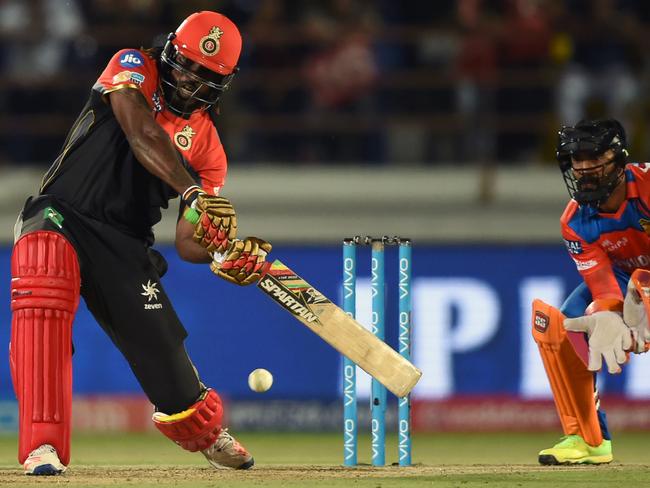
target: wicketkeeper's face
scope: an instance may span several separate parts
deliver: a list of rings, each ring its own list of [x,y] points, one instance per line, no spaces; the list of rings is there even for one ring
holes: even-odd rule
[[[617,170],[614,151],[610,149],[599,155],[577,155],[572,157],[572,170],[580,191],[593,191],[599,188],[605,179],[609,177],[612,172]]]

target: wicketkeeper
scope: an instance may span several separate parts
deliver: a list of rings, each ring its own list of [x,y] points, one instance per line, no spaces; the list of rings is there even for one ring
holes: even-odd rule
[[[646,164],[628,164],[625,130],[617,120],[584,120],[571,127],[561,127],[556,154],[571,198],[561,218],[562,235],[569,253],[583,279],[558,310],[538,300],[533,303],[533,334],[541,353],[565,436],[557,445],[539,452],[539,463],[544,464],[598,464],[613,461],[612,446],[605,413],[601,407],[597,389],[595,372],[601,369],[603,358],[609,374],[619,373],[630,352],[639,354],[647,350],[650,337],[646,308],[650,301],[650,223],[650,166]]]
[[[13,252],[11,293],[12,321],[10,356],[12,377],[19,406],[19,459],[28,475],[61,474],[69,463],[72,389],[72,325],[80,296],[117,348],[121,351],[155,409],[152,421],[162,433],[188,451],[201,451],[211,464],[247,470],[253,465],[253,457],[222,426],[223,407],[218,393],[202,383],[183,345],[187,334],[160,282],[168,264],[153,248],[153,228],[171,198],[181,196],[175,243],[180,258],[193,263],[211,263],[211,269],[222,278],[242,286],[257,280],[271,245],[258,238],[237,239],[236,213],[230,202],[219,194],[226,178],[226,157],[215,126],[220,96],[229,86],[237,70],[242,41],[238,29],[227,17],[215,12],[203,11],[191,14],[167,40],[163,48],[121,50],[115,54],[91,90],[90,98],[68,134],[61,152],[44,177],[38,196],[28,198],[16,227],[16,239]]]

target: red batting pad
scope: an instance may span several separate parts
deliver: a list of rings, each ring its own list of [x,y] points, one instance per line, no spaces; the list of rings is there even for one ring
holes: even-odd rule
[[[12,277],[11,292],[12,325],[10,348],[10,363],[14,388],[19,404],[19,462],[23,463],[32,450],[46,443],[55,446],[62,464],[69,464],[72,387],[72,324],[79,300],[80,274],[76,253],[71,244],[60,234],[49,231],[36,231],[22,236],[14,246],[11,264]]]
[[[206,449],[214,443],[221,430],[223,414],[223,406],[219,396],[213,389],[208,389],[196,403],[188,407],[185,411],[170,415],[157,412],[153,415],[153,421],[156,427],[167,437],[189,451],[194,452]]]

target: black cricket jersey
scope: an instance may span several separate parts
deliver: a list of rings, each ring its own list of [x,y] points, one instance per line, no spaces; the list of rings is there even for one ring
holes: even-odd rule
[[[218,194],[225,181],[227,169],[227,160],[216,129],[208,113],[203,111],[195,112],[188,119],[180,118],[164,108],[164,102],[160,93],[158,67],[155,60],[142,50],[126,49],[115,54],[91,91],[90,97],[67,137],[61,152],[43,178],[40,194],[54,196],[68,204],[81,214],[111,225],[125,233],[150,240],[153,236],[151,228],[161,219],[161,208],[168,207],[168,200],[178,195],[171,187],[145,169],[134,156],[126,137],[106,100],[106,95],[120,89],[139,89],[151,107],[157,121],[170,137],[188,170],[197,178],[197,182],[210,194]]]

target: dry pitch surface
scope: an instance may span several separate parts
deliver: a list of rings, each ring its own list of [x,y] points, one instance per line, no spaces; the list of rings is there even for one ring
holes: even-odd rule
[[[650,465],[643,462],[647,435],[621,435],[621,460],[606,466],[541,467],[528,455],[534,452],[540,442],[547,442],[552,438],[547,435],[439,435],[417,436],[414,440],[416,450],[414,456],[415,466],[406,468],[391,466],[377,468],[364,465],[354,468],[340,467],[340,440],[338,436],[318,434],[311,435],[253,434],[242,436],[256,455],[259,464],[250,471],[215,470],[205,465],[200,457],[180,451],[155,434],[140,436],[87,436],[75,438],[72,468],[62,477],[25,477],[17,464],[11,464],[15,455],[15,437],[0,438],[0,486],[37,486],[48,485],[78,487],[111,486],[145,487],[164,486],[199,487],[257,487],[262,486],[285,487],[313,486],[350,487],[402,487],[431,486],[439,488],[492,486],[507,487],[532,486],[536,487],[581,486],[600,487],[629,484],[637,486],[650,486]],[[364,441],[360,445],[360,461],[367,462],[370,458],[361,452],[369,446]],[[389,445],[387,460],[391,461],[396,453]],[[509,457],[513,464],[503,463],[503,457]]]
[[[407,468],[386,467],[382,468],[363,466],[353,469],[331,466],[262,466],[246,472],[215,470],[203,467],[175,466],[158,467],[130,466],[113,467],[79,466],[62,476],[42,478],[28,477],[12,468],[0,468],[0,486],[40,486],[44,484],[75,487],[127,487],[180,486],[207,487],[231,486],[240,487],[273,486],[279,487],[296,486],[324,486],[395,487],[406,486],[465,487],[484,486],[519,487],[532,482],[535,487],[581,486],[610,486],[625,479],[643,486],[650,481],[650,469],[643,465],[595,467],[545,467],[525,465],[485,465],[415,466]]]

